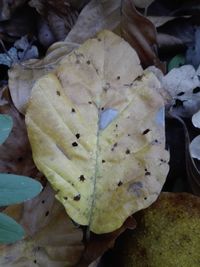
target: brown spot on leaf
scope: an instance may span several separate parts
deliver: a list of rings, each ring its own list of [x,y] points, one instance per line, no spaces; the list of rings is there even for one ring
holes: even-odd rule
[[[85,179],[84,175],[80,175],[79,180],[83,182],[85,181]]]
[[[78,195],[74,196],[74,198],[72,198],[76,201],[79,201],[81,197],[79,193]]]

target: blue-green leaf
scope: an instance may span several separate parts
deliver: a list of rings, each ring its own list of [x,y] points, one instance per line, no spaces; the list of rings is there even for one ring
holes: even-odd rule
[[[9,135],[11,130],[12,130],[13,125],[13,121],[11,117],[7,115],[4,115],[0,114],[0,144],[1,144],[6,140]]]
[[[37,181],[28,177],[15,175],[13,174],[6,174],[0,173],[0,206],[4,206],[22,202],[30,199],[36,196],[37,194],[41,192],[42,188],[41,184]]]
[[[10,217],[5,214],[1,213],[0,214],[0,243],[2,244],[6,244],[13,243],[23,238],[24,234],[24,231],[22,227],[14,220]]]
[[[171,59],[168,65],[168,71],[172,70],[173,68],[177,68],[185,64],[185,57],[183,55],[179,54],[180,55],[177,55]]]

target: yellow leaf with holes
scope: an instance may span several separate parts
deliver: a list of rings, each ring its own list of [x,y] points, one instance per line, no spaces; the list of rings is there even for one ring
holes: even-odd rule
[[[90,230],[96,233],[104,233],[113,231],[121,226],[127,217],[139,210],[148,207],[158,197],[168,172],[168,153],[165,149],[164,108],[164,101],[159,92],[160,83],[151,72],[143,72],[136,52],[122,39],[110,31],[103,31],[96,37],[85,42],[82,46],[65,57],[60,63],[55,71],[41,78],[35,83],[26,116],[26,121],[28,133],[32,148],[34,161],[40,171],[44,173],[57,193],[56,197],[64,206],[70,217],[76,222],[82,225],[88,225]]]

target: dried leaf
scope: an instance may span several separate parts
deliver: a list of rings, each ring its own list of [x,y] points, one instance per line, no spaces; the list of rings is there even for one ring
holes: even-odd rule
[[[53,44],[49,49],[44,59],[40,60],[29,60],[22,64],[16,64],[8,71],[9,77],[9,87],[12,99],[16,107],[21,113],[25,113],[27,103],[31,94],[31,90],[36,80],[53,69],[57,64],[61,58],[74,49],[74,44],[70,44],[65,42],[59,42]]]
[[[35,177],[40,175],[34,164],[32,159],[32,155],[25,125],[24,118],[14,107],[9,98],[5,98],[7,91],[5,87],[0,106],[0,113],[8,114],[12,117],[13,121],[13,128],[7,140],[0,147],[0,172],[8,173],[12,173],[26,176]]]
[[[130,0],[124,0],[123,3],[122,8],[121,29],[123,38],[136,50],[142,63],[145,68],[150,65],[154,65],[161,69],[161,70],[165,71],[165,64],[161,63],[156,55],[155,50],[157,45],[156,34],[156,30],[154,26],[148,19],[143,16],[136,10],[132,1]]]
[[[197,267],[199,266],[200,258],[199,252],[200,248],[199,236],[200,230],[200,198],[190,194],[184,193],[162,193],[156,202],[152,206],[138,214],[139,220],[138,226],[135,231],[129,232],[122,238],[114,252],[115,254],[116,262],[112,266],[120,267],[137,266],[143,267],[150,266],[166,266],[164,267],[178,266],[189,267],[187,266]]]
[[[29,6],[36,8],[37,12],[44,18],[48,25],[50,31],[55,38],[55,41],[59,41],[64,40],[68,33],[70,31],[74,24],[77,18],[78,14],[78,12],[70,6],[69,2],[65,0],[54,1],[50,0],[33,0],[29,1]],[[45,41],[42,39],[47,37],[43,37],[44,31],[44,29],[39,29],[39,33],[40,41],[43,45]],[[51,43],[47,43],[48,47]]]
[[[171,113],[169,113],[171,117],[179,121],[182,125],[184,130],[185,138],[185,158],[187,175],[189,183],[193,193],[199,196],[200,196],[200,172],[197,167],[194,161],[190,152],[190,140],[188,131],[186,126],[183,120],[179,117],[172,111],[169,112]]]
[[[177,99],[180,103],[180,105],[176,105],[177,103],[175,103],[174,110],[177,114],[182,116],[189,117],[199,110],[200,108],[200,92],[199,88],[200,86],[200,82],[198,77],[198,73],[195,70],[193,66],[189,65],[184,65],[179,68],[175,68],[171,70],[168,74],[163,77],[162,82],[163,87],[168,91],[175,100],[177,102]]]
[[[101,257],[108,249],[113,248],[116,240],[126,229],[135,229],[136,225],[136,222],[134,218],[130,217],[129,217],[119,229],[111,233],[99,235],[91,233],[90,239],[86,244],[86,246],[80,261],[77,267],[86,267],[92,262],[93,262],[93,266],[91,263],[91,267],[96,266],[96,259],[100,259],[100,255]],[[98,263],[100,261],[98,260],[97,260]]]
[[[153,0],[133,0],[133,4],[134,3],[136,7],[141,8],[145,8],[149,7],[152,3],[153,2],[155,1]]]
[[[54,198],[54,193],[48,185],[45,190],[36,198],[22,205],[7,208],[6,213],[12,216],[14,210],[14,216],[26,230],[27,234],[26,239],[9,246],[2,246],[0,252],[0,265],[7,267],[30,267],[34,266],[43,267],[54,267],[73,266],[78,262],[83,250],[82,237],[82,231],[76,227],[74,225],[67,216],[63,208]]]
[[[163,115],[164,102],[157,90],[161,86],[153,74],[148,72],[142,77],[137,78],[143,74],[136,52],[123,39],[108,31],[103,31],[96,38],[89,40],[78,49],[74,51],[63,59],[55,72],[47,75],[37,81],[34,87],[26,116],[29,137],[32,147],[34,160],[39,170],[43,172],[57,192],[56,197],[65,207],[67,212],[74,221],[83,225],[88,225],[91,230],[96,233],[106,233],[118,229],[131,214],[150,205],[158,196],[165,180],[168,170],[168,153],[165,149],[165,139]]]
[[[130,43],[132,47],[136,50],[139,55],[141,61],[144,66],[155,65],[159,67],[164,71],[164,66],[159,60],[154,50],[157,44],[156,37],[156,31],[154,25],[146,18],[137,12],[132,1],[128,0],[122,1],[122,14],[121,11],[121,0],[113,1],[115,0],[109,1],[103,0],[101,1],[93,0],[82,10],[75,25],[69,33],[65,41],[72,42],[76,42],[80,44],[87,40],[87,39],[95,36],[100,30],[105,29],[114,30],[126,40]]]
[[[1,5],[0,14],[0,21],[4,21],[10,19],[11,16],[14,11],[19,7],[23,5],[26,1],[27,0],[18,0],[12,1],[4,0],[0,0],[0,7]]]
[[[192,122],[195,127],[200,128],[200,110],[192,116]]]

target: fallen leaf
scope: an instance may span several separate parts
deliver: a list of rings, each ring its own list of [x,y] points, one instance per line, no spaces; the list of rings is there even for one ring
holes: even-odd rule
[[[129,0],[125,0],[122,5],[121,28],[122,37],[136,50],[142,63],[145,68],[151,65],[154,65],[159,68],[165,73],[165,64],[160,62],[160,61],[156,54],[157,39],[156,34],[156,30],[152,22],[150,21],[139,13],[134,6],[133,1]]]
[[[91,233],[89,241],[86,242],[84,251],[77,267],[87,267],[92,261],[91,267],[96,265],[100,260],[100,258],[108,249],[113,248],[116,240],[126,229],[135,229],[136,225],[136,222],[134,218],[130,217],[129,217],[120,228],[111,233],[103,234],[99,235],[92,233]],[[96,259],[98,259],[97,261],[96,263]]]
[[[134,0],[132,1],[136,7],[141,8],[145,8],[149,7],[152,3],[153,2],[155,1],[153,0]]]
[[[11,16],[14,11],[21,6],[27,1],[25,0],[18,0],[12,1],[0,0],[0,7],[1,5],[0,14],[0,21],[4,21],[10,19]]]
[[[190,139],[189,135],[188,130],[183,120],[173,112],[173,110],[172,109],[169,113],[170,116],[175,119],[179,121],[182,125],[184,131],[185,139],[185,157],[186,169],[188,181],[192,191],[195,195],[200,196],[200,172],[197,167],[192,157],[190,149]]]
[[[13,128],[8,138],[0,147],[0,172],[7,173],[12,173],[26,176],[35,177],[41,177],[41,175],[36,168],[34,163],[33,163],[31,150],[27,135],[26,127],[25,126],[24,117],[16,110],[11,101],[9,96],[7,95],[8,89],[4,87],[2,98],[0,101],[0,113],[10,115],[13,121]]]
[[[188,193],[161,193],[157,201],[150,207],[138,213],[138,226],[135,230],[127,232],[119,241],[114,251],[116,260],[111,266],[121,266],[119,267],[138,266],[143,267],[150,266],[166,266],[164,267],[178,266],[189,267],[187,266],[197,267],[199,266],[200,258],[199,252],[200,246],[199,238],[200,228],[200,198]]]
[[[36,266],[41,267],[54,267],[73,266],[78,262],[83,250],[82,237],[82,230],[77,228],[71,221],[60,204],[54,199],[54,193],[48,185],[41,194],[33,200],[27,202],[23,205],[13,206],[9,207],[5,211],[8,215],[12,216],[14,211],[14,216],[18,221],[26,230],[26,235],[25,239],[12,245],[6,246],[1,246],[0,253],[0,265],[7,267],[28,267]]]
[[[132,1],[128,0],[122,1],[122,8],[120,0],[114,1],[102,1],[92,0],[89,4],[85,6],[79,16],[77,21],[75,25],[69,33],[65,41],[71,42],[75,42],[81,44],[89,38],[94,37],[100,30],[105,29],[113,30],[120,35],[127,41],[131,44],[132,47],[136,50],[139,55],[141,61],[144,66],[155,65],[164,70],[164,64],[161,63],[156,55],[155,50],[157,44],[156,37],[156,30],[154,26],[148,19],[143,16],[136,10]]]
[[[50,71],[52,71],[61,59],[64,56],[70,52],[76,47],[73,43],[61,42],[57,42],[52,45],[47,51],[46,56],[41,60],[32,59],[20,64],[16,64],[12,66],[8,73],[9,77],[9,89],[11,94],[12,100],[16,108],[23,114],[25,113],[27,103],[30,97],[32,88],[36,80],[42,76]]]
[[[39,79],[34,86],[26,115],[26,122],[28,129],[28,133],[32,148],[34,161],[39,170],[43,172],[57,192],[56,197],[64,206],[70,217],[76,222],[82,225],[88,225],[90,230],[96,233],[107,233],[118,229],[130,215],[139,210],[148,206],[155,201],[161,190],[168,172],[168,153],[165,149],[164,114],[164,101],[158,91],[160,84],[156,77],[150,72],[144,74],[137,55],[130,45],[118,36],[108,31],[103,31],[96,38],[89,40],[78,49],[74,51],[63,59],[55,71]]]
[[[78,16],[78,12],[70,6],[69,2],[65,0],[52,1],[52,0],[32,0],[28,2],[30,6],[35,8],[39,14],[43,17],[49,27],[49,29],[51,33],[55,38],[54,42],[64,40],[69,32],[73,26]],[[43,28],[40,28],[39,31],[40,42],[43,44],[45,43],[43,39],[43,38],[47,38],[45,36],[47,29]],[[51,43],[47,43],[48,47]]]
[[[200,128],[200,110],[192,116],[192,122],[195,127]]]
[[[193,66],[189,65],[185,65],[178,68],[175,68],[171,70],[168,74],[163,77],[161,82],[163,86],[170,94],[174,99],[176,101],[174,106],[173,109],[176,114],[182,116],[189,117],[199,110],[200,108],[200,92],[199,87],[200,89],[200,83],[198,75]]]

